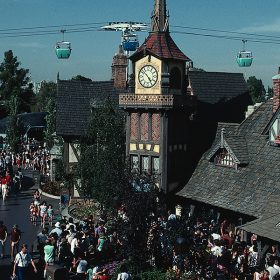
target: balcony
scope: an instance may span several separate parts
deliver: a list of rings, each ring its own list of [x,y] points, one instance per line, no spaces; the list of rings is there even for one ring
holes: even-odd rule
[[[119,106],[124,109],[129,108],[144,108],[171,109],[175,107],[189,106],[187,107],[189,107],[193,105],[194,101],[194,96],[186,95],[167,95],[145,94],[122,94],[120,95],[119,96]]]

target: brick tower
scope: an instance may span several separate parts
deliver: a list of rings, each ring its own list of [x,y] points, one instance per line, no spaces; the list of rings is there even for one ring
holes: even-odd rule
[[[126,89],[127,85],[127,73],[128,59],[126,55],[125,55],[122,47],[120,44],[118,53],[115,54],[113,58],[112,67],[111,65],[112,73],[112,78],[114,81],[114,87],[117,89]]]

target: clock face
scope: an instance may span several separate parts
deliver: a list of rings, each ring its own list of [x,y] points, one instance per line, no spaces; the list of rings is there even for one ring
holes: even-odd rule
[[[139,81],[142,86],[146,88],[150,88],[154,86],[156,83],[158,79],[158,73],[154,66],[148,65],[144,65],[139,72],[138,77]]]

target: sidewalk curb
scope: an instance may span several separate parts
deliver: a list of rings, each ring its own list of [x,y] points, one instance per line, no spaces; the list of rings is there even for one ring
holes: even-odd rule
[[[39,186],[38,190],[43,196],[54,199],[60,200],[60,196],[56,196],[43,192],[41,188]]]

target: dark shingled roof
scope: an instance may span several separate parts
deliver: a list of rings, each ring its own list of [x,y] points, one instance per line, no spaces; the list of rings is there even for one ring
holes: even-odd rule
[[[192,90],[193,94],[197,96],[198,100],[206,103],[215,104],[221,102],[225,102],[248,92],[248,88],[242,73],[235,73],[215,72],[191,71],[189,71],[189,78],[190,86]]]
[[[248,232],[255,233],[260,236],[268,238],[272,240],[276,240],[279,241],[280,235],[280,218],[279,214],[275,214],[277,215],[266,217],[262,217],[246,224],[242,226],[240,226],[240,228],[245,230]]]
[[[279,213],[280,187],[280,151],[279,147],[270,146],[268,142],[268,135],[262,135],[262,132],[273,116],[273,101],[269,100],[257,108],[256,111],[240,124],[236,130],[236,126],[228,136],[232,139],[227,143],[240,159],[243,155],[246,162],[248,158],[248,164],[235,170],[234,168],[218,166],[208,160],[207,156],[211,150],[220,138],[218,133],[213,145],[211,149],[207,151],[200,161],[191,178],[184,188],[178,194],[178,195],[215,206],[252,216],[261,217],[265,212],[267,216]],[[223,126],[227,132],[228,128],[226,124],[219,124],[219,130]],[[245,142],[247,149],[245,152]],[[232,129],[232,123],[229,127]],[[244,154],[241,155],[244,148]]]
[[[18,117],[22,126],[23,131],[21,132],[25,133],[29,128],[34,127],[44,127],[46,126],[46,122],[45,118],[47,114],[46,112],[38,112],[34,113],[26,113],[18,114]],[[6,117],[0,120],[0,133],[1,133],[5,134],[8,127],[9,121],[9,117]]]
[[[130,56],[131,61],[135,61],[139,56],[143,56],[143,53],[146,52],[146,54],[150,54],[160,59],[175,59],[185,61],[190,61],[190,60],[178,47],[171,37],[169,33],[170,32],[151,32],[148,37],[142,45],[137,49],[135,53]]]
[[[105,101],[108,97],[117,104],[118,100],[118,91],[114,87],[113,81],[97,81],[93,82],[89,81],[58,80],[57,85],[57,92],[56,131],[57,135],[78,137],[84,134],[87,128],[87,125],[91,109],[93,103],[99,103]]]

